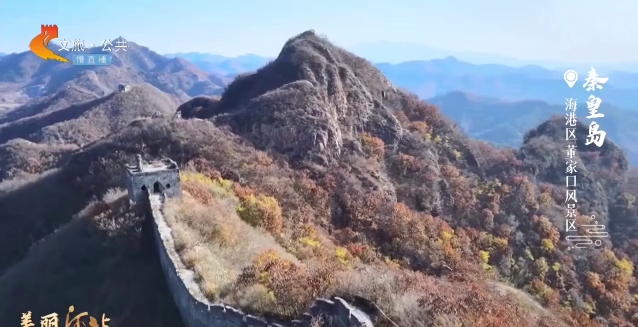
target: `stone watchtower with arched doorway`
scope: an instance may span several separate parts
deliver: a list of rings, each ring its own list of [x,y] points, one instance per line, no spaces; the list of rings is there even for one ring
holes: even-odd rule
[[[141,155],[137,155],[137,162],[133,165],[126,164],[126,185],[128,192],[129,198],[136,203],[143,203],[147,193],[153,193],[164,194],[168,197],[176,197],[181,196],[181,185],[178,165],[174,160],[167,159],[151,162],[143,162]]]

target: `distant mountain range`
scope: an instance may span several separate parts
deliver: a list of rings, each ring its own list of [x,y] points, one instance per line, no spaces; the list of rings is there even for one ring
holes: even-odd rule
[[[451,92],[445,95],[428,99],[429,102],[439,107],[446,116],[459,124],[465,133],[474,138],[480,139],[498,145],[518,148],[521,144],[524,134],[554,115],[564,116],[565,112],[564,105],[552,105],[542,101],[533,100],[510,102],[490,98],[471,96],[461,92]],[[634,111],[625,110],[609,105],[603,105],[600,110],[606,116],[596,120],[607,134],[607,139],[612,140],[626,152],[628,158],[634,165],[638,164],[638,145],[635,141],[638,137],[638,114]],[[581,121],[585,121],[584,113],[580,115]]]
[[[352,46],[348,49],[356,54],[374,62],[382,62],[399,63],[408,61],[423,60],[428,60],[453,56],[461,60],[477,64],[497,64],[517,67],[529,65],[537,65],[551,69],[560,70],[570,69],[585,70],[592,66],[597,67],[601,72],[608,73],[612,71],[619,71],[638,72],[638,62],[615,63],[601,62],[574,65],[574,63],[553,61],[535,61],[523,60],[485,53],[467,52],[459,52],[439,49],[421,44],[380,41],[381,42],[366,43]]]
[[[478,65],[470,64],[451,57],[443,58],[426,61],[414,61],[397,64],[377,64],[378,68],[392,81],[397,85],[408,89],[423,98],[427,98],[443,95],[449,92],[460,91],[480,96],[496,98],[510,101],[533,100],[540,100],[554,104],[563,104],[566,98],[571,97],[584,101],[590,94],[582,86],[589,70],[578,71],[579,80],[571,90],[566,84],[563,76],[565,72],[549,70],[538,66],[524,66],[518,68],[495,64]],[[598,94],[605,100],[623,108],[632,109],[638,109],[638,73],[620,72],[614,72],[604,76],[609,77],[609,81]]]
[[[375,63],[384,63],[399,64],[407,62],[419,62],[450,57],[454,57],[461,61],[474,65],[507,66],[514,68],[526,68],[523,66],[537,66],[544,70],[564,71],[568,69],[575,69],[579,71],[586,71],[592,66],[596,67],[601,73],[610,74],[615,71],[620,72],[638,73],[638,62],[616,63],[602,62],[583,64],[576,64],[565,62],[536,60],[536,61],[523,60],[485,53],[465,52],[458,52],[434,48],[427,45],[381,41],[382,42],[369,43],[350,46],[348,50]],[[251,54],[238,57],[230,57],[212,54],[191,52],[185,53],[166,54],[169,57],[182,57],[196,64],[203,63],[229,61],[265,63],[271,59],[265,57]]]
[[[578,70],[579,80],[571,90],[564,81],[564,70],[552,70],[536,65],[530,65],[515,67],[498,64],[472,64],[449,56],[441,59],[409,61],[396,64],[380,63],[375,64],[395,85],[405,88],[425,99],[444,95],[449,92],[460,91],[483,97],[496,98],[509,101],[540,100],[552,104],[562,104],[568,96],[584,101],[590,94],[583,89],[582,85],[588,72],[589,68]],[[181,57],[191,62],[204,71],[229,77],[242,73],[255,70],[269,62],[269,58],[253,55],[249,55],[233,58],[201,53],[182,53],[167,55],[171,57]],[[638,73],[614,71],[607,75],[610,79],[603,91],[599,93],[603,100],[625,109],[638,109]]]
[[[442,59],[407,61],[394,64],[381,62],[373,59],[393,59],[379,55],[382,51],[371,51],[377,48],[386,48],[400,53],[400,49],[420,48],[420,51],[403,51],[415,57],[440,56],[450,55],[450,52],[413,44],[401,44],[391,47],[393,44],[381,42],[353,47],[355,53],[377,62],[376,66],[396,85],[407,89],[425,99],[444,95],[449,92],[460,91],[482,97],[496,98],[509,101],[539,100],[552,104],[562,104],[567,96],[584,100],[590,95],[581,87],[589,67],[578,68],[579,81],[574,88],[569,89],[563,79],[564,70],[549,69],[544,67],[558,67],[562,63],[544,63],[544,65],[525,65],[518,67],[512,67],[521,61],[484,54],[473,54],[461,53],[456,57],[447,56]],[[213,82],[220,90],[224,83],[238,74],[254,71],[268,63],[272,58],[251,54],[235,57],[229,57],[213,54],[190,52],[167,54],[163,56],[173,59],[178,58],[187,59],[178,65],[193,65],[204,72],[194,74],[199,76],[204,73],[214,76]],[[604,90],[599,93],[603,100],[625,109],[638,110],[638,68],[638,63],[637,64],[607,65],[608,69],[625,69],[621,71],[610,71],[606,76],[611,78]],[[29,60],[32,64],[10,62],[16,56],[23,58],[28,54],[35,59],[29,52],[5,55],[0,65],[0,81],[10,79],[13,74],[20,75],[24,72],[15,72],[15,66],[20,67],[27,72],[35,67],[44,67],[35,75],[41,75],[47,72],[48,63],[35,65],[33,61]],[[458,59],[465,58],[474,62],[500,61],[506,64],[476,64]],[[213,94],[216,92],[194,90],[188,94]],[[11,67],[1,67],[8,63]],[[73,68],[77,71],[86,69]]]
[[[190,53],[181,53],[167,54],[164,56],[171,58],[180,57],[189,61],[203,70],[208,72],[217,74],[228,77],[233,77],[241,73],[256,70],[271,61],[271,58],[250,54],[244,55],[237,57],[226,57],[219,55],[192,52]]]

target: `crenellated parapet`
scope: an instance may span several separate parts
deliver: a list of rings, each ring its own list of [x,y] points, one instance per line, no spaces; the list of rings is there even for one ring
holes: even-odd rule
[[[179,175],[180,171],[176,162],[170,159],[165,159],[157,161],[146,162],[142,159],[141,155],[137,155],[135,164],[130,165],[126,164],[126,179],[125,181],[129,197],[134,202],[146,201],[146,194],[150,193],[165,194],[169,197],[176,197],[181,196],[181,183]]]

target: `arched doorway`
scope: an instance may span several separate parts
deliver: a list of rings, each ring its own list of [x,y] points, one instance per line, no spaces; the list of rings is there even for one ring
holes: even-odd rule
[[[153,193],[161,193],[161,184],[159,182],[155,182],[153,188]]]

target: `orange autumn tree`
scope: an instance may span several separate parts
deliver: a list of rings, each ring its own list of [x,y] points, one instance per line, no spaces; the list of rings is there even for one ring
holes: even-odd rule
[[[277,199],[271,196],[259,195],[256,196],[251,194],[241,198],[241,204],[237,210],[238,213],[243,220],[255,226],[258,226],[263,228],[274,235],[279,235],[283,230],[283,217],[282,210]]]
[[[244,269],[238,279],[238,286],[244,287],[254,284],[263,285],[274,298],[280,314],[288,316],[299,316],[316,298],[325,296],[332,291],[336,283],[335,274],[337,268],[333,265],[307,265],[301,266],[282,258],[273,250],[269,250],[262,253],[254,260],[252,265]]]
[[[476,199],[467,179],[462,174],[460,170],[452,165],[447,164],[441,166],[441,173],[448,183],[450,195],[454,202],[453,206],[456,213],[464,217],[471,213],[476,203]]]
[[[393,166],[397,175],[406,177],[419,172],[420,168],[419,163],[415,157],[404,153],[399,153],[394,161]]]
[[[385,152],[385,145],[383,141],[367,132],[362,134],[361,138],[361,142],[362,148],[366,156],[377,159],[378,160],[383,159]]]
[[[415,212],[402,203],[395,203],[388,211],[387,216],[380,221],[379,230],[383,236],[381,241],[386,252],[395,254],[407,264],[418,269],[438,273],[444,270],[450,271],[467,259],[469,246],[469,239],[463,234],[459,235],[444,221],[427,214]],[[424,251],[421,249],[429,249]]]
[[[590,259],[591,271],[588,275],[587,284],[587,290],[598,304],[597,310],[601,313],[606,314],[612,313],[620,309],[624,311],[628,309],[633,299],[630,297],[629,288],[634,282],[633,271],[633,263],[627,258],[618,258],[614,252],[608,249],[603,249],[601,252],[592,254]]]

